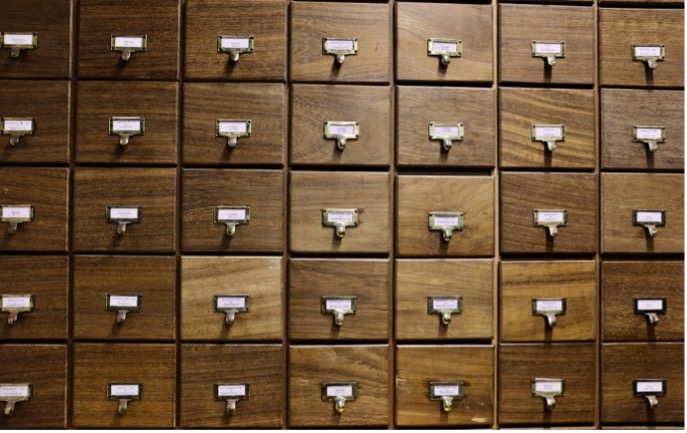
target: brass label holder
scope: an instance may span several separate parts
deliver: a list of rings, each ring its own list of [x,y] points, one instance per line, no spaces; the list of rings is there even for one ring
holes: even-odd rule
[[[132,53],[137,52],[147,52],[147,35],[116,35],[112,34],[110,42],[110,51],[121,51],[121,60],[126,61],[130,60]]]
[[[333,315],[334,325],[340,328],[343,324],[345,315],[355,315],[357,308],[357,296],[321,296],[320,309],[322,315]]]
[[[106,296],[106,311],[113,311],[117,313],[116,319],[116,323],[122,325],[125,321],[128,313],[133,312],[140,312],[142,308],[142,294],[112,294],[108,293]]]
[[[5,402],[4,414],[7,416],[13,415],[17,403],[25,401],[31,401],[33,397],[33,384],[29,383],[0,383],[0,401]]]
[[[322,223],[323,227],[335,227],[335,234],[337,238],[341,239],[345,236],[347,227],[357,227],[358,223],[358,216],[359,212],[357,208],[324,208],[322,211]]]
[[[452,147],[454,141],[463,142],[465,131],[463,122],[441,122],[431,121],[428,125],[428,131],[429,139],[433,141],[441,141],[443,150],[448,152]]]
[[[452,58],[458,58],[462,57],[462,53],[463,47],[462,40],[441,38],[428,38],[427,43],[427,56],[438,56],[440,59],[441,65],[446,66],[450,64]]]
[[[322,37],[322,55],[334,55],[336,60],[336,64],[340,65],[343,64],[347,55],[357,55],[358,49],[358,38],[338,38]]]
[[[633,381],[633,395],[636,397],[641,397],[645,398],[651,410],[656,411],[658,404],[657,396],[665,396],[667,389],[667,381],[664,379],[638,379]]]
[[[665,46],[662,44],[650,44],[648,45],[632,45],[632,60],[645,62],[648,67],[653,70],[658,66],[657,61],[665,61]]]
[[[107,205],[106,208],[106,223],[113,223],[117,224],[116,234],[123,237],[127,230],[128,224],[139,224],[142,220],[142,206],[111,205]]]
[[[22,50],[32,50],[38,48],[38,32],[0,32],[0,48],[10,49],[10,58],[18,58],[20,55]]]
[[[545,41],[531,40],[531,57],[539,57],[545,59],[548,66],[553,67],[556,63],[558,58],[565,58],[565,41]]]
[[[229,53],[229,60],[232,62],[238,62],[241,54],[249,54],[254,52],[254,36],[218,35],[217,40],[217,53]]]
[[[555,327],[557,323],[557,316],[561,315],[565,315],[566,309],[566,298],[534,298],[532,301],[532,314],[536,316],[537,315],[545,317],[547,326],[551,328]]]
[[[250,383],[215,383],[213,387],[214,400],[218,401],[222,400],[226,401],[226,408],[225,412],[229,417],[235,415],[237,402],[241,400],[250,400]]]
[[[122,147],[128,145],[131,137],[139,135],[145,135],[145,118],[138,116],[121,116],[117,117],[111,117],[109,120],[109,126],[108,131],[109,135],[115,135],[120,136],[119,143]]]
[[[552,238],[556,238],[558,234],[558,227],[567,227],[567,210],[563,209],[533,209],[533,227],[545,227],[549,236]]]
[[[9,224],[8,228],[8,232],[10,235],[16,233],[19,224],[33,222],[34,220],[34,205],[0,205],[0,222]]]
[[[441,401],[442,405],[442,411],[447,413],[452,410],[454,400],[460,400],[464,398],[464,382],[460,381],[458,382],[429,382],[429,400],[434,401]]]
[[[8,320],[7,322],[9,326],[13,326],[17,321],[20,313],[27,313],[33,311],[35,304],[35,295],[31,294],[23,294],[19,295],[15,294],[0,294],[0,312],[9,314]]]
[[[9,144],[13,146],[17,145],[22,137],[27,136],[31,136],[35,134],[36,126],[36,119],[29,117],[5,117],[0,119],[0,135],[6,135],[10,136]]]
[[[345,148],[348,140],[358,140],[360,133],[359,123],[355,121],[325,121],[323,127],[323,135],[325,139],[332,140],[336,140],[337,149],[342,152]]]
[[[436,295],[427,297],[427,314],[440,314],[442,325],[447,326],[451,323],[453,313],[454,314],[461,314],[463,309],[463,301],[462,296],[452,296]]]
[[[430,231],[442,231],[442,239],[444,242],[448,242],[452,239],[453,231],[462,231],[464,228],[464,212],[435,211],[430,211],[428,217],[428,227]]]
[[[552,411],[556,408],[556,403],[555,397],[566,395],[565,394],[565,379],[549,378],[535,378],[531,380],[531,392],[533,397],[542,397],[545,401],[547,410]]]
[[[213,312],[225,314],[225,320],[224,322],[226,326],[232,326],[234,323],[236,318],[236,314],[241,313],[246,313],[250,311],[250,295],[213,295]]]
[[[561,124],[531,124],[531,140],[534,142],[541,142],[546,144],[546,148],[549,152],[553,152],[557,146],[557,142],[565,142],[565,125]]]
[[[118,400],[119,402],[117,413],[120,415],[126,414],[128,409],[128,403],[133,400],[139,400],[143,398],[143,383],[107,383],[107,400]]]
[[[222,224],[226,226],[225,235],[232,238],[235,235],[237,226],[250,224],[251,214],[251,206],[216,206],[214,209],[214,224]]]
[[[642,126],[632,125],[632,141],[645,144],[650,152],[655,152],[658,148],[658,144],[665,143],[665,127],[661,126]]]
[[[346,401],[355,401],[358,396],[358,386],[357,382],[321,382],[321,397],[322,401],[334,401],[334,409],[336,413],[340,414],[344,412]]]
[[[215,123],[215,137],[225,137],[227,140],[227,146],[231,148],[235,147],[239,138],[244,137],[250,137],[252,132],[252,121],[249,119],[217,119]]]
[[[633,210],[633,226],[640,226],[645,228],[647,234],[652,238],[658,236],[657,227],[664,227],[666,223],[666,210],[653,210],[639,209],[637,210]]]
[[[666,314],[667,308],[667,298],[634,298],[634,315],[644,315],[647,319],[650,326],[657,326],[659,322],[659,314],[663,315]]]

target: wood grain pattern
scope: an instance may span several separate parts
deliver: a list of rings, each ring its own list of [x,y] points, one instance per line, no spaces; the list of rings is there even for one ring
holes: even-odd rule
[[[286,0],[252,0],[248,2],[241,0],[186,0],[185,58],[185,76],[191,80],[205,80],[284,81],[286,68]],[[247,36],[254,36],[254,52],[240,55],[238,63],[229,61],[229,53],[217,53],[217,39],[218,35]]]
[[[625,252],[644,253],[680,253],[684,251],[684,175],[678,174],[639,173],[635,174],[603,173],[601,177],[602,219],[602,253],[621,253]],[[657,236],[651,239],[643,226],[633,226],[633,211],[638,209],[655,210],[666,210],[665,227],[659,227]]]
[[[562,344],[553,345],[534,344],[530,345],[501,345],[499,349],[499,382],[498,403],[499,407],[498,422],[503,425],[523,425],[590,424],[594,422],[596,395],[594,375],[596,361],[594,344]],[[556,378],[565,380],[565,394],[556,398],[556,408],[552,411],[547,410],[543,397],[532,396],[531,380],[535,378]]]
[[[281,428],[284,420],[285,357],[284,348],[280,345],[191,345],[183,344],[181,348],[181,371],[180,428],[211,428],[215,427],[234,428]],[[226,401],[214,399],[213,386],[217,384],[233,384],[248,383],[250,387],[250,399],[237,401],[235,414],[229,417],[226,413]]]
[[[564,262],[501,262],[501,275],[500,304],[501,308],[500,335],[501,341],[510,342],[594,341],[597,333],[597,303],[596,264],[592,261],[569,261]],[[558,322],[554,328],[548,327],[545,317],[532,314],[532,303],[534,299],[566,299],[566,313],[556,316]]]
[[[397,92],[398,97],[397,152],[397,165],[402,166],[478,167],[494,167],[496,157],[496,104],[495,91],[491,89],[403,86],[399,86]],[[441,141],[430,139],[428,132],[429,122],[462,122],[464,126],[464,139],[460,142],[454,142],[450,151],[444,151]]]
[[[468,340],[493,338],[494,260],[423,260],[396,260],[395,334],[397,340],[436,340],[457,339]],[[462,296],[463,308],[462,313],[453,315],[449,325],[442,325],[440,315],[427,313],[427,300],[429,296]]]
[[[637,341],[684,340],[684,262],[666,261],[622,261],[620,262],[603,262],[602,267],[602,328],[604,341]],[[659,314],[659,326],[650,326],[646,317],[634,313],[634,299],[655,299],[664,297],[667,308],[665,314]]]
[[[290,425],[294,427],[340,427],[353,426],[368,427],[389,425],[391,408],[390,391],[393,360],[388,345],[358,346],[292,346],[289,350],[290,365],[289,386],[289,415]],[[356,401],[346,401],[344,413],[339,414],[335,411],[333,401],[323,401],[321,397],[321,382],[358,382],[358,396]]]
[[[298,81],[374,82],[385,83],[390,81],[392,41],[391,36],[391,7],[387,4],[358,4],[305,2],[291,4],[291,37],[290,60],[291,80]],[[335,56],[322,54],[322,41],[323,37],[336,38],[358,38],[358,55],[347,55],[343,64],[337,65]]]
[[[597,249],[597,183],[594,174],[570,173],[505,173],[501,173],[501,251],[505,253],[594,253]],[[546,227],[534,226],[533,209],[567,210],[567,226],[558,228],[557,238],[551,238]]]
[[[677,5],[684,5],[684,0],[600,0],[600,5],[630,4],[635,5],[660,6],[672,4]]]
[[[684,343],[625,343],[623,344],[603,344],[601,354],[601,423],[607,423],[684,423]],[[639,379],[666,379],[666,395],[657,397],[659,403],[656,411],[651,411],[645,397],[634,397],[633,381]]]
[[[493,423],[494,403],[494,346],[398,346],[396,354],[397,373],[396,408],[396,421],[399,426],[429,426],[446,427],[450,426],[487,427]],[[429,385],[431,381],[446,382],[464,382],[464,399],[454,400],[452,410],[447,413],[442,410],[440,401],[432,401],[428,399]]]
[[[289,263],[289,339],[294,340],[329,340],[378,339],[388,340],[390,335],[391,287],[391,263],[389,259],[381,260],[355,260],[347,259],[331,260],[309,259],[292,259]],[[321,300],[323,296],[356,296],[357,310],[354,314],[345,315],[342,327],[336,326],[333,321],[333,314],[321,314]]]
[[[4,0],[2,4],[3,11],[0,15],[0,27],[2,32],[38,33],[38,48],[31,50],[22,50],[19,58],[10,58],[10,49],[2,49],[0,57],[0,77],[7,78],[69,78],[71,74],[71,41],[70,32],[72,25],[72,0]],[[9,89],[3,87],[3,92]]]
[[[182,228],[182,250],[187,251],[281,252],[283,250],[285,221],[284,196],[284,176],[281,170],[253,170],[187,169],[183,171]],[[214,210],[215,206],[250,206],[250,223],[238,225],[233,236],[226,236],[226,225],[214,223]]]
[[[283,165],[285,157],[288,102],[285,84],[247,83],[185,83],[184,90],[183,162],[190,165],[209,164],[231,165],[236,164],[247,164],[261,166],[268,164],[275,165]],[[251,120],[251,136],[239,138],[235,147],[227,147],[227,138],[215,136],[216,119],[242,119]]]
[[[175,164],[177,157],[178,103],[178,84],[161,82],[130,82],[118,81],[85,82],[78,82],[78,100],[75,144],[76,161],[80,163],[133,164]],[[110,118],[119,116],[136,116],[145,118],[145,134],[131,137],[128,145],[124,146],[119,145],[120,136],[108,134]]]
[[[176,204],[176,169],[132,168],[83,168],[76,171],[74,177],[74,195],[73,224],[75,235],[73,239],[73,248],[77,251],[107,251],[130,252],[140,251],[155,252],[171,252],[175,250],[177,229]],[[108,205],[121,206],[142,206],[141,224],[130,224],[124,236],[116,234],[117,224],[106,222],[106,209]]]
[[[398,256],[490,256],[494,254],[495,206],[495,183],[493,177],[441,176],[398,176],[397,181],[398,208],[396,241]],[[464,227],[462,231],[455,231],[450,242],[443,241],[441,231],[430,231],[428,227],[429,212],[435,211],[464,212]]]
[[[532,89],[501,88],[499,94],[499,118],[501,167],[509,167],[538,169],[562,168],[593,169],[596,161],[596,146],[594,94],[593,90],[551,89]],[[531,124],[560,124],[565,126],[564,142],[558,142],[555,150],[551,152],[546,149],[546,142],[532,141]]]
[[[684,95],[682,91],[656,90],[601,89],[601,138],[602,164],[604,168],[652,170],[669,169],[682,169],[684,165]],[[665,126],[666,142],[659,144],[659,149],[653,153],[649,151],[646,144],[632,141],[632,126]]]
[[[7,323],[8,314],[4,313],[0,315],[0,339],[4,340],[23,339],[59,339],[66,340],[68,336],[68,310],[69,258],[60,256],[0,256],[0,295],[35,295],[34,302],[34,310],[29,313],[21,313],[17,322],[11,326]]]
[[[388,167],[391,160],[393,129],[393,101],[390,87],[319,85],[294,85],[292,95],[291,150],[291,163],[309,165],[371,165]],[[323,138],[323,126],[326,121],[355,121],[359,123],[360,132],[358,140],[348,140],[344,151],[337,150],[336,140]]]
[[[69,205],[68,200],[68,168],[31,168],[27,167],[17,168],[2,167],[0,171],[0,206],[25,205],[34,205],[34,221],[20,224],[15,234],[9,234],[7,230],[9,223],[0,223],[0,251],[40,251],[63,252],[67,250],[67,226]]]
[[[140,79],[157,80],[173,80],[178,78],[179,34],[180,8],[179,0],[150,0],[143,2],[136,0],[119,0],[115,2],[108,0],[85,0],[80,2],[79,17],[78,56],[78,70],[80,78]],[[134,52],[128,61],[121,60],[121,51],[110,51],[112,34],[126,36],[140,36],[147,35],[147,52]]]
[[[74,347],[73,364],[73,426],[79,428],[113,427],[118,428],[171,428],[175,427],[176,391],[176,352],[174,344],[148,344],[144,345],[122,344],[76,343]],[[118,400],[107,400],[107,383],[143,383],[143,398],[129,402],[126,414],[117,414]]]
[[[513,82],[563,84],[593,84],[595,64],[594,60],[595,50],[594,12],[592,7],[566,6],[516,5],[501,4],[499,15],[499,48],[500,56],[499,69],[501,82]],[[565,41],[565,58],[559,58],[553,67],[548,66],[545,59],[531,56],[531,40],[546,41]]]
[[[20,402],[16,404],[14,412],[11,416],[0,416],[0,429],[45,429],[49,428],[66,429],[67,411],[67,345],[16,345],[2,344],[0,348],[0,355],[3,360],[3,367],[0,371],[0,383],[16,384],[29,383],[33,385],[33,397],[31,401]],[[2,403],[3,409],[6,404]]]
[[[390,181],[388,173],[342,172],[292,172],[290,183],[290,247],[293,252],[341,253],[388,253],[390,246],[392,223],[392,217],[390,207]],[[323,227],[322,222],[322,212],[323,208],[357,208],[359,212],[358,227],[347,227],[344,239],[337,239],[334,227]]]
[[[397,80],[456,82],[454,81],[493,82],[493,16],[492,5],[444,4],[398,3],[396,10],[397,27],[396,42]],[[438,56],[427,55],[428,38],[443,38],[462,40],[463,49],[461,58],[452,58],[449,66],[443,67]]]
[[[74,266],[73,305],[74,339],[133,340],[174,340],[176,327],[176,263],[174,257],[151,257],[133,256],[129,257],[95,256],[79,256],[75,257]],[[121,324],[116,323],[117,312],[106,310],[107,294],[141,295],[141,311],[127,314],[125,322]]]
[[[682,10],[653,10],[647,15],[644,10],[621,9],[599,9],[599,51],[600,85],[664,87],[671,86],[684,86],[684,14]],[[665,61],[659,61],[656,69],[650,70],[643,61],[632,61],[632,45],[641,45],[643,44],[665,44]]]
[[[181,286],[181,339],[186,340],[261,341],[266,340],[281,341],[284,333],[284,265],[281,257],[193,257],[184,256],[182,260]],[[213,299],[215,295],[227,296],[234,295],[249,295],[250,311],[237,314],[233,325],[225,326],[225,314],[213,311]]]

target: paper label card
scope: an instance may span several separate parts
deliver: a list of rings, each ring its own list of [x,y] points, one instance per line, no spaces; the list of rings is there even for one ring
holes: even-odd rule
[[[121,384],[108,384],[108,399],[116,399],[120,398],[133,399],[137,399],[141,397],[142,391],[142,385],[134,383],[123,383]]]
[[[326,395],[329,397],[333,397],[340,396],[349,397],[353,395],[353,387],[350,385],[336,385],[334,386],[327,386],[326,391]]]
[[[562,311],[566,308],[564,302],[561,298],[560,300],[535,300],[535,308],[537,312],[546,312],[551,311],[555,312]]]
[[[247,296],[216,296],[216,309],[245,309],[247,305]]]
[[[228,133],[232,132],[237,133],[244,133],[248,131],[248,126],[247,122],[243,121],[238,122],[226,121],[220,121],[218,128],[220,133]]]
[[[33,217],[33,208],[30,206],[2,206],[1,216],[2,220],[31,220]]]
[[[111,124],[111,130],[114,132],[135,132],[137,133],[142,131],[142,119],[139,118],[135,119],[131,119],[113,118]]]
[[[536,54],[563,54],[563,45],[560,43],[543,43],[536,42],[534,45],[534,50]]]
[[[32,295],[0,295],[1,299],[1,303],[0,305],[3,311],[9,310],[24,309],[31,309],[33,306],[33,299]]]
[[[350,211],[330,211],[327,215],[327,222],[334,223],[352,223],[354,220],[354,213]]]
[[[647,223],[658,224],[665,224],[664,218],[665,216],[664,212],[658,211],[636,211],[635,218],[636,222],[642,224]]]
[[[638,58],[645,57],[655,57],[660,58],[664,56],[664,47],[660,45],[650,45],[648,46],[633,46],[633,53],[634,57]]]
[[[33,33],[3,33],[3,45],[31,46],[35,45],[34,38],[37,36]]]
[[[665,127],[638,127],[634,126],[633,129],[633,135],[636,140],[650,140],[661,141],[665,139],[664,135],[665,131]]]
[[[635,393],[648,394],[664,394],[664,381],[660,380],[653,381],[649,380],[638,380],[634,382]]]
[[[33,132],[34,128],[34,119],[4,119],[2,125],[3,133],[16,132]]]
[[[250,38],[243,38],[221,37],[221,47],[225,49],[246,49],[250,48],[251,44]]]
[[[534,387],[534,392],[547,393],[557,393],[559,394],[563,392],[563,381],[539,381],[535,380]]]
[[[32,384],[0,384],[0,397],[3,401],[22,400],[28,399],[32,397]]]
[[[136,220],[140,219],[140,215],[141,207],[109,207],[109,219],[114,221],[119,220]]]
[[[247,386],[244,384],[223,384],[221,385],[216,385],[217,389],[216,391],[217,397],[243,397],[247,396]]]
[[[245,209],[240,209],[236,208],[234,209],[230,209],[224,208],[226,209],[218,209],[217,217],[218,221],[242,220],[246,220],[247,210]]]
[[[144,48],[144,37],[124,37],[116,36],[114,39],[114,44],[115,48]]]
[[[352,39],[328,39],[324,41],[324,49],[328,51],[353,51],[355,48],[355,41]]]
[[[459,304],[458,299],[454,299],[442,298],[438,299],[434,298],[436,299],[432,299],[432,308],[435,310],[454,310],[458,308]]]
[[[325,308],[328,310],[352,310],[352,299],[325,299]]]

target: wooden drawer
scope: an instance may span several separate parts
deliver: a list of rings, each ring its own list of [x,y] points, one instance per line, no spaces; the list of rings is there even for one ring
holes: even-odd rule
[[[2,135],[0,145],[3,150],[0,154],[0,161],[7,163],[60,163],[65,164],[69,162],[71,105],[70,104],[70,81],[31,81],[7,80],[2,82],[4,96],[0,101],[0,131]],[[24,129],[24,124],[17,124],[16,121],[33,122],[33,128]]]
[[[76,125],[76,162],[82,163],[125,164],[175,164],[177,155],[178,113],[178,84],[169,82],[127,82],[123,81],[95,82],[80,81],[78,85],[78,109]],[[136,95],[130,98],[122,95]],[[118,129],[124,127],[130,129]]]
[[[388,345],[359,346],[293,346],[289,348],[290,363],[289,386],[289,414],[290,426],[298,428],[305,427],[388,426],[390,422],[391,403],[390,399],[393,361]],[[346,397],[357,388],[357,396],[354,400],[346,399],[340,413],[335,408],[336,403],[333,399],[335,395]]]
[[[292,97],[291,164],[298,165],[371,165],[388,167],[391,159],[391,151],[393,132],[393,101],[390,87],[318,85],[294,85]],[[343,133],[336,134],[339,127]]]
[[[594,253],[597,249],[597,182],[594,174],[564,173],[501,173],[501,252],[506,253]],[[561,226],[561,220],[567,216],[566,224]],[[555,227],[556,235],[551,234]]]
[[[289,339],[294,340],[389,340],[390,333],[392,281],[390,260],[361,260],[347,259],[331,260],[309,259],[292,259],[289,263]]]
[[[66,256],[16,256],[2,255],[0,259],[0,280],[2,284],[0,290],[2,315],[0,313],[0,340],[27,339],[59,339],[66,340],[68,336],[68,306],[69,260]],[[25,312],[26,304],[33,296],[33,306]],[[8,324],[11,316],[14,324]],[[16,322],[13,316],[17,314]]]
[[[404,3],[397,4],[396,15],[396,63],[398,80],[453,82],[457,81],[470,82],[493,82],[493,46],[494,34],[492,5]],[[448,53],[447,49],[454,49],[459,41],[459,50],[442,57],[441,53]],[[441,45],[448,42],[449,47]]]
[[[75,256],[73,293],[74,303],[74,339],[135,340],[175,340],[176,331],[176,262],[174,257],[112,256]]]
[[[9,417],[5,413],[0,419],[0,429],[65,429],[67,416],[67,345],[0,345],[0,356],[3,360],[3,367],[0,371],[0,392],[25,392],[27,384],[31,386],[31,400],[15,402],[14,411]],[[0,402],[2,409],[7,411],[7,402]],[[19,385],[23,388],[8,388],[13,385]]]
[[[602,253],[680,253],[684,251],[684,174],[614,174],[602,173],[601,178],[602,210]],[[634,216],[636,210],[665,212],[664,218],[652,218],[658,220],[663,219],[664,225],[657,224],[655,238],[649,234],[650,229],[640,224],[643,219],[635,225]],[[658,217],[657,212],[652,212],[648,217]]]
[[[185,78],[192,80],[234,80],[265,81],[284,80],[286,69],[286,0],[187,0],[186,6],[185,57]],[[246,48],[233,50],[226,48],[220,52],[221,40],[224,40],[224,47],[240,46]],[[237,60],[231,60],[232,50],[238,55]],[[250,42],[251,37],[253,46],[251,51]]]
[[[187,252],[192,251],[221,252],[225,251],[242,252],[282,252],[284,240],[284,176],[281,170],[242,170],[199,169],[183,171],[182,249]]]
[[[3,44],[5,37],[0,42],[0,77],[5,78],[69,78],[71,74],[71,43],[70,30],[72,26],[72,0],[56,0],[47,2],[43,0],[4,0],[2,6],[3,12],[0,16],[0,32],[9,33],[10,41],[20,42],[32,33],[37,33],[37,45],[35,49],[21,49],[17,57],[11,57],[11,47]],[[16,34],[20,36],[17,41]]]
[[[128,252],[144,251],[155,252],[173,252],[176,244],[176,169],[130,168],[78,168],[74,176],[74,229],[73,248],[77,251],[105,251]],[[127,217],[137,213],[141,223],[126,224],[126,231],[119,235],[120,227],[117,217],[122,216],[121,222],[131,221]],[[138,212],[130,212],[129,209],[140,207]],[[115,217],[109,222],[109,217]]]
[[[294,252],[341,253],[388,253],[390,248],[390,238],[392,226],[392,217],[390,207],[390,181],[388,173],[350,172],[292,172],[290,184],[290,248]],[[335,225],[339,219],[341,225],[352,224],[356,216],[359,222],[355,227],[347,225],[340,238],[336,233],[338,229]],[[331,215],[323,216],[325,210],[332,210]],[[351,214],[354,209],[357,213]]]
[[[592,7],[565,6],[514,5],[501,4],[499,15],[499,48],[500,56],[499,69],[501,82],[514,82],[560,84],[593,84],[595,75],[595,33],[594,12]],[[561,52],[560,42],[564,42],[564,58],[551,58],[556,63],[550,67],[548,58],[540,56],[548,52]],[[533,57],[533,40],[539,43],[537,51],[538,55]]]
[[[501,311],[500,334],[501,341],[508,342],[595,341],[597,333],[597,293],[596,264],[592,261],[561,261],[557,262],[502,262],[500,278],[501,283],[500,298]]]
[[[596,160],[596,145],[594,91],[569,89],[501,88],[499,102],[500,114],[499,118],[501,167],[508,168],[550,169],[555,168],[594,169]]]
[[[28,167],[16,168],[1,167],[0,172],[0,189],[3,193],[0,203],[4,213],[11,218],[0,222],[0,251],[44,251],[63,252],[67,250],[68,196],[68,168],[32,168]],[[12,215],[19,215],[16,220]],[[28,216],[33,216],[30,222]],[[19,223],[14,227],[14,222]]]
[[[244,164],[260,166],[271,165],[283,165],[285,159],[288,100],[284,84],[251,83],[185,83],[184,88],[183,164],[198,165],[206,164],[217,165],[227,165]],[[246,121],[250,121],[250,135],[246,136],[241,132],[218,132],[218,127],[229,129],[246,129]]]
[[[397,176],[398,207],[397,222],[397,255],[402,256],[494,256],[495,207],[495,183],[493,177],[444,176]],[[464,222],[462,230],[454,230],[447,240],[439,222],[454,223]],[[438,213],[436,229],[430,229],[431,219],[434,212]],[[462,215],[445,215],[448,213],[461,213]]]
[[[83,0],[80,4],[79,18],[78,54],[79,76],[83,78],[142,79],[175,80],[178,76],[179,31],[180,11],[179,0],[151,0],[144,2],[136,0],[121,0],[114,2],[107,0]],[[135,51],[129,52],[130,58],[124,61],[128,51],[125,47],[132,47]],[[127,39],[121,40],[113,40],[115,36]],[[146,47],[144,51],[140,51],[142,46]]]
[[[79,428],[89,427],[140,428],[171,428],[175,427],[176,389],[176,352],[174,344],[100,344],[78,343],[74,345],[73,366],[73,398],[72,402],[73,418],[73,426]],[[121,390],[122,385],[138,386],[139,398],[132,398],[128,403],[124,413],[120,413],[121,402],[117,397],[130,390]],[[113,396],[108,398],[109,391]]]
[[[493,335],[494,275],[494,261],[490,259],[486,260],[396,260],[396,292],[395,303],[396,339],[401,340],[429,340],[460,339],[464,340],[491,339]],[[449,317],[444,318],[444,312],[449,313]]]
[[[622,344],[603,344],[601,360],[601,423],[684,423],[684,343],[624,343]],[[634,395],[638,385],[640,390],[647,385],[653,388],[662,388],[656,381],[665,380],[662,387],[665,395],[649,393],[654,395],[658,403],[655,410],[651,410],[648,399],[642,395]],[[650,383],[636,385],[635,381],[648,379]]]
[[[399,86],[397,91],[398,103],[397,146],[397,163],[399,167],[412,166],[464,167],[494,167],[496,157],[496,101],[494,89],[404,86]],[[454,123],[462,124],[462,141],[459,135],[445,144],[441,131],[430,130],[434,124],[439,124],[448,123],[447,128],[461,128]],[[448,133],[457,132],[449,129]]]
[[[601,143],[603,168],[652,170],[657,169],[683,169],[684,163],[684,91],[657,90],[601,89]]]
[[[398,426],[435,426],[440,427],[451,426],[488,427],[493,423],[494,405],[494,346],[398,346],[396,353],[397,372],[396,377],[396,422]],[[441,395],[455,398],[444,403]]]
[[[505,425],[517,425],[521,424],[538,425],[575,424],[593,424],[596,403],[595,370],[596,359],[594,344],[590,344],[520,345],[502,345],[499,350],[499,362],[498,423]],[[561,389],[561,382],[536,382],[535,379],[560,379],[564,381],[562,385],[563,395],[554,395],[555,409],[549,410],[545,398],[539,395],[532,395],[535,385],[539,392],[556,391]]]
[[[296,2],[291,4],[291,33],[290,66],[291,80],[319,82],[327,81],[346,82],[371,82],[388,83],[391,78],[391,7],[387,4],[353,4],[340,3]],[[353,55],[345,54],[341,64],[337,58],[341,56],[337,48],[347,50],[357,43],[357,53]],[[327,50],[332,53],[325,53],[325,43]],[[325,38],[332,40],[325,42]]]
[[[683,6],[684,4],[684,0],[600,0],[600,5],[618,5],[622,4],[641,5],[645,5],[662,6],[671,4]],[[628,428],[627,426],[623,428]]]
[[[621,261],[619,262],[604,262],[602,266],[602,328],[604,341],[631,341],[684,340],[684,261],[641,261]]]
[[[677,87],[684,86],[684,11],[680,9],[599,9],[599,55],[600,79],[601,85],[663,87]],[[636,44],[644,54],[655,54],[660,48],[641,48],[662,45],[664,46],[664,60],[656,61],[653,70],[646,61],[634,60]]]
[[[282,427],[284,415],[285,375],[285,355],[283,345],[197,345],[183,344],[181,348],[181,362],[180,427],[185,428],[277,428]],[[227,413],[233,402],[234,413]]]
[[[283,261],[281,257],[193,257],[183,256],[181,264],[181,339],[186,340],[226,340],[237,341],[264,340],[281,341],[284,333],[284,278]]]

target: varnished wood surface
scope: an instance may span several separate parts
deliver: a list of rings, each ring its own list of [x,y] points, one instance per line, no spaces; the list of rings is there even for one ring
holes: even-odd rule
[[[398,101],[397,146],[397,165],[402,166],[475,167],[494,167],[496,157],[496,104],[495,91],[491,89],[405,86],[399,86],[397,92]],[[443,150],[443,143],[439,140],[431,140],[428,132],[429,122],[461,122],[464,126],[464,140],[454,142],[450,151]]]
[[[184,256],[182,260],[180,291],[181,295],[181,340],[262,341],[266,340],[279,341],[283,339],[284,329],[284,266],[282,257],[192,257]],[[249,295],[250,311],[236,314],[235,321],[231,326],[225,325],[225,313],[213,312],[213,299],[215,295],[223,296],[240,295]]]
[[[177,145],[178,113],[177,83],[157,82],[92,81],[78,83],[78,100],[75,143],[76,161],[80,163],[133,164],[172,164],[176,163]],[[145,118],[145,134],[130,137],[128,145],[124,146],[119,145],[120,136],[109,134],[110,117],[129,116]]]
[[[499,66],[501,82],[514,82],[560,84],[594,84],[594,49],[595,43],[594,12],[592,7],[569,6],[517,5],[500,4],[499,13]],[[545,58],[531,56],[531,40],[544,41],[565,41],[565,58],[558,58],[553,68],[548,66]]]
[[[290,164],[341,166],[339,165],[371,165],[388,167],[391,161],[393,133],[393,101],[391,87],[385,86],[294,85],[292,93],[291,137]],[[358,121],[360,131],[358,139],[348,140],[343,151],[337,149],[336,139],[324,139],[323,126],[326,121]]]
[[[100,339],[105,340],[175,340],[176,331],[176,264],[173,257],[150,257],[134,256],[130,257],[96,256],[84,256],[80,255],[74,258],[74,283],[73,288],[74,308],[73,312],[74,328],[74,338],[80,340]],[[121,324],[116,323],[117,312],[106,310],[107,294],[122,295],[141,295],[141,311],[128,313],[125,322]]]
[[[501,262],[500,287],[501,328],[500,337],[502,342],[594,341],[597,333],[597,303],[596,264],[592,261],[568,261],[564,262]],[[532,314],[532,302],[536,299],[559,299],[566,298],[566,309],[564,314],[557,315],[557,325],[552,328],[546,325],[546,317]]]
[[[183,163],[191,165],[210,164],[232,165],[237,164],[248,164],[260,166],[266,164],[283,164],[285,156],[288,104],[287,92],[284,84],[252,83],[185,83],[183,87],[184,95],[184,112],[182,152]],[[227,138],[215,136],[216,119],[236,119],[251,120],[251,137],[239,137],[234,148],[227,147]]]
[[[676,5],[684,5],[684,0],[600,0],[600,4],[605,6],[606,5],[626,4],[647,6],[651,6]]]

